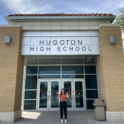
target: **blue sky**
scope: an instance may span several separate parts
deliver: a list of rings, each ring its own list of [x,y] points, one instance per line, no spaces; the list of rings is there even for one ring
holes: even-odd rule
[[[35,13],[33,14],[46,13],[111,13],[115,15],[117,14],[118,10],[118,8],[120,8],[124,7],[124,0],[0,0],[0,25],[4,24],[8,24],[4,18],[4,16],[6,16],[9,14],[17,14],[21,13],[22,14],[30,14]]]

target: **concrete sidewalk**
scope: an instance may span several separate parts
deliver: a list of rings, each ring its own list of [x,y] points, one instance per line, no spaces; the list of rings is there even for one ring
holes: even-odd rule
[[[17,124],[26,124],[24,123],[29,124],[60,124],[60,112],[58,111],[45,111],[41,112],[23,112],[22,117],[21,119],[14,123]],[[68,111],[68,116],[67,114],[68,118],[68,123],[66,124],[113,124],[113,123],[109,123],[105,121],[96,121],[94,117],[94,111]],[[114,123],[116,124],[123,124],[121,123]]]

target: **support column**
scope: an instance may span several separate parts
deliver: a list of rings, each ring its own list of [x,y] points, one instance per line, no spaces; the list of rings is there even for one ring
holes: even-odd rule
[[[22,31],[21,27],[11,27],[7,26],[9,27],[0,27],[0,122],[4,122],[3,123],[7,122],[12,123],[19,119],[21,116],[21,106],[22,88],[23,74],[24,58],[25,57],[21,56],[22,38]],[[4,43],[4,37],[7,35],[11,36],[11,43],[9,44]]]
[[[124,122],[124,55],[122,42],[121,31],[120,26],[114,25],[111,25],[107,26],[100,26],[99,31],[99,40],[100,54],[97,58],[98,73],[99,87],[100,98],[105,101],[106,107],[106,117],[107,121],[112,122]],[[115,35],[116,37],[116,43],[114,44],[110,44],[109,40],[109,36],[111,35]]]

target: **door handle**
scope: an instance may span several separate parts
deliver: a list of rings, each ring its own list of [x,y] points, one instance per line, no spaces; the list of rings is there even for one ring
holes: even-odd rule
[[[71,95],[71,99],[73,100],[73,95]]]
[[[51,96],[50,94],[49,99],[51,102]]]
[[[47,96],[47,100],[49,100],[49,96]]]
[[[73,95],[73,99],[75,102],[75,95]]]

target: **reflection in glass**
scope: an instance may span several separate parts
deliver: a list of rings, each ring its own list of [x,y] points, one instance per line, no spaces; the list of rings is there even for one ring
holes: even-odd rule
[[[26,73],[27,74],[37,74],[37,68],[39,67],[35,66],[27,66]]]
[[[24,110],[36,110],[36,100],[25,100],[24,103]]]
[[[84,73],[83,68],[83,66],[62,66],[62,74],[83,74]]]
[[[67,98],[67,107],[72,107],[72,96],[71,85],[71,81],[64,81],[64,89],[66,93],[67,91],[69,96],[69,98]],[[68,92],[68,91],[69,91],[70,92]]]
[[[61,76],[59,75],[39,75],[38,78],[41,79],[60,79]]]
[[[36,99],[36,91],[25,91],[25,99]]]
[[[62,78],[84,78],[84,75],[62,75]]]
[[[47,88],[48,82],[40,82],[40,95],[39,108],[47,108]]]
[[[86,90],[86,97],[89,98],[98,98],[98,91],[96,90]]]
[[[93,105],[94,101],[95,100],[87,100],[87,109],[94,109]]]
[[[97,80],[96,75],[85,75],[86,87],[86,89],[97,89]]]
[[[37,89],[37,76],[26,76],[26,82],[25,89]]]
[[[82,81],[75,81],[75,97],[76,103],[76,107],[83,107],[83,90]]]
[[[96,74],[96,66],[85,66],[85,73],[88,74]]]
[[[60,66],[39,66],[39,74],[60,74]]]
[[[51,84],[51,108],[58,108],[59,101],[58,96],[56,93],[59,92],[59,82],[57,81],[52,81]]]

